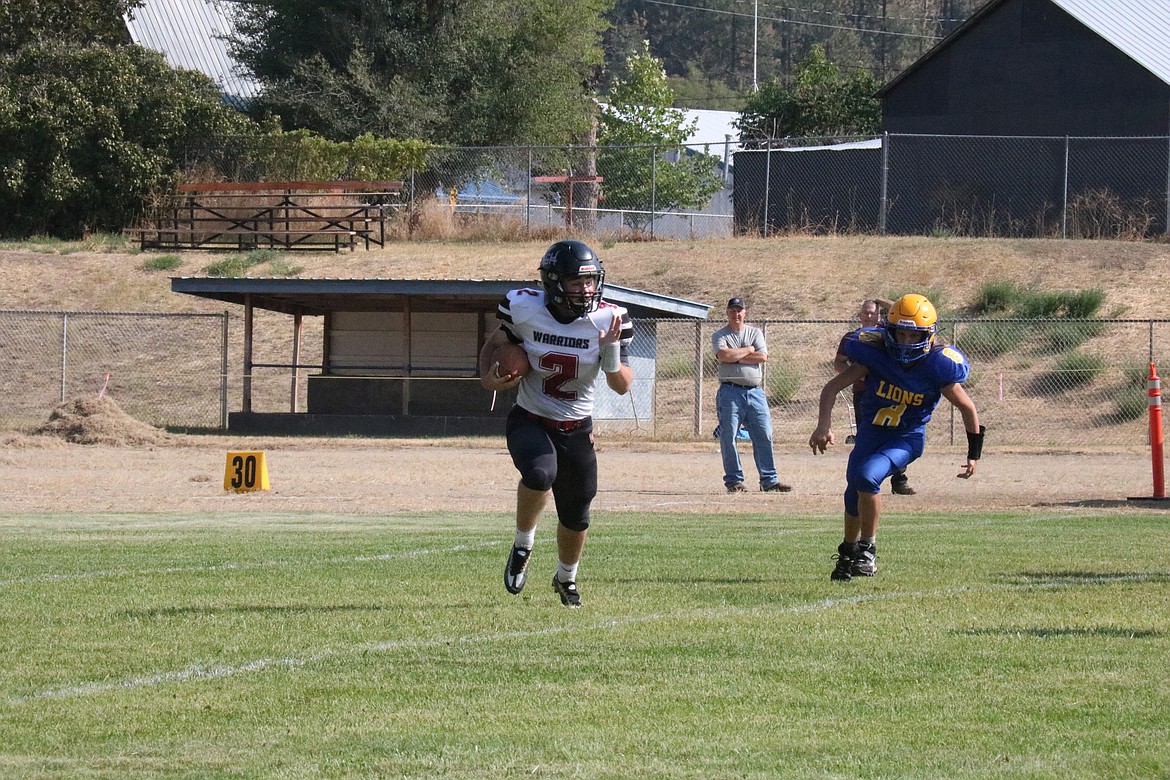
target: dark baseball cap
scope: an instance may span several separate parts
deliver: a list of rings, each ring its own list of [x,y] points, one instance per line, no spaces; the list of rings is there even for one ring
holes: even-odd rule
[[[733,297],[728,300],[727,307],[729,309],[735,308],[742,309],[746,309],[746,307],[742,297]]]

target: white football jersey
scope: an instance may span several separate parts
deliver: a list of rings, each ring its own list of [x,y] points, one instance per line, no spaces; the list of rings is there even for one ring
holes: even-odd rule
[[[615,317],[622,321],[621,342],[623,361],[633,333],[632,323],[626,308],[602,301],[596,311],[568,323],[561,323],[549,312],[545,292],[539,289],[523,288],[509,292],[499,306],[497,316],[514,341],[520,341],[528,356],[532,371],[524,377],[519,385],[517,403],[532,413],[555,420],[577,420],[591,415],[594,407],[594,383],[600,368],[600,333],[608,330]]]

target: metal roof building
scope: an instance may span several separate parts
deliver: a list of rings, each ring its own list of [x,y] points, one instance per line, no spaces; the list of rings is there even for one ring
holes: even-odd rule
[[[230,54],[226,39],[232,32],[231,22],[221,5],[211,0],[146,0],[142,7],[133,9],[124,18],[133,43],[162,53],[172,67],[203,72],[218,84],[227,102],[238,107],[259,94],[259,84],[241,71],[240,65]]]
[[[1079,136],[1158,136],[1170,133],[1170,3],[1165,0],[990,0],[951,34],[879,91],[883,104],[883,129],[893,133],[934,133],[988,135]]]

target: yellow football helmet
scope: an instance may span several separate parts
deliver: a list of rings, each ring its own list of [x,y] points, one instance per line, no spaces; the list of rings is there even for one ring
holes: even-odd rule
[[[907,294],[895,301],[888,312],[885,333],[886,344],[893,357],[904,365],[914,362],[927,354],[933,345],[937,320],[937,312],[934,306],[925,296],[918,294]],[[899,339],[898,332],[916,334],[912,340]]]

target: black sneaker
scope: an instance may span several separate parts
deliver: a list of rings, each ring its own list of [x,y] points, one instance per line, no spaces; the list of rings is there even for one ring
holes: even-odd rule
[[[907,476],[903,473],[897,473],[891,479],[891,489],[894,494],[903,495],[915,495],[916,492],[909,484]]]
[[[852,569],[858,552],[856,543],[852,543],[842,542],[838,548],[838,552],[834,557],[836,561],[835,567],[831,574],[831,580],[842,581],[849,581],[852,577]]]
[[[736,493],[747,492],[745,486],[743,482],[727,483],[726,485],[726,489],[728,493]]]
[[[792,491],[792,486],[779,482],[777,482],[767,486],[761,486],[761,492],[780,492],[784,493]]]
[[[581,599],[575,582],[562,582],[554,575],[552,583],[554,591],[558,594],[563,605],[570,608],[577,608],[581,607]]]
[[[876,545],[859,544],[856,557],[852,560],[850,571],[851,576],[858,576],[871,577],[875,575],[877,570],[876,557]]]
[[[532,550],[517,547],[514,544],[507,560],[504,573],[504,584],[507,591],[512,594],[519,594],[524,588],[526,581],[526,573]]]

